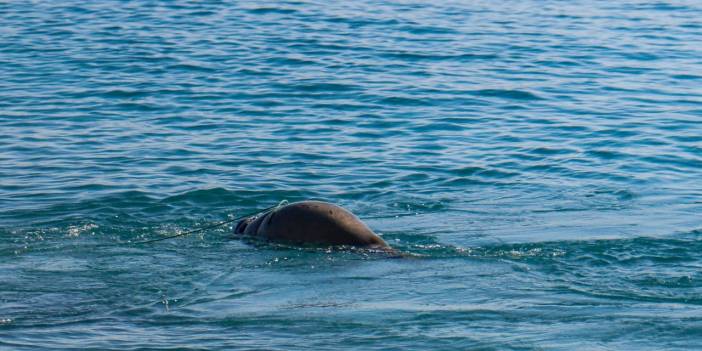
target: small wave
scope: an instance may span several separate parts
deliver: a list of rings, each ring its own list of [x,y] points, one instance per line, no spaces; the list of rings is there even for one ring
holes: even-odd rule
[[[289,85],[289,87],[295,90],[299,90],[309,92],[344,92],[358,90],[359,86],[351,84],[331,83],[312,83],[308,84],[297,84]]]
[[[458,31],[454,29],[449,27],[429,26],[425,26],[413,24],[413,25],[402,26],[397,29],[405,31],[414,34],[458,34]]]
[[[576,154],[577,152],[575,149],[564,147],[563,146],[559,147],[547,147],[543,146],[541,147],[537,147],[529,148],[522,151],[526,152],[530,154],[534,154],[544,156],[558,155],[571,154]]]
[[[595,149],[591,150],[585,151],[585,155],[588,156],[600,159],[609,160],[624,159],[631,156],[629,155],[615,150],[599,149]]]
[[[459,176],[479,176],[487,178],[498,178],[498,179],[515,177],[521,174],[514,172],[506,171],[493,168],[487,168],[471,166],[467,167],[457,168],[450,171],[450,172]]]
[[[542,100],[542,98],[534,94],[527,91],[520,90],[498,89],[482,89],[480,90],[475,90],[468,92],[474,95],[488,97],[496,97],[508,99],[521,100],[529,101]]]
[[[149,95],[148,91],[132,90],[125,90],[118,89],[114,90],[110,90],[99,94],[106,97],[117,98],[134,98],[143,97]]]
[[[260,8],[256,8],[248,9],[247,12],[258,15],[273,14],[293,14],[299,11],[296,11],[298,10],[288,8],[268,7],[258,7]]]
[[[268,59],[269,63],[272,64],[286,66],[300,66],[317,65],[318,62],[309,59],[294,57],[273,57]]]
[[[447,61],[447,60],[460,62],[464,61],[483,60],[491,60],[499,58],[494,54],[474,54],[470,53],[450,54],[441,54],[434,52],[430,53],[412,52],[394,52],[392,53],[386,53],[382,54],[382,57],[409,61]]]
[[[165,68],[168,70],[176,70],[192,72],[216,72],[218,69],[201,64],[189,63],[182,63],[180,64],[170,65]]]
[[[385,97],[378,100],[377,103],[383,105],[408,106],[429,106],[434,105],[432,101],[427,99],[411,97],[395,96],[388,96],[390,97]]]
[[[698,80],[702,79],[702,76],[700,75],[688,74],[677,74],[670,77],[681,80]]]
[[[136,111],[146,112],[149,111],[157,111],[162,110],[168,107],[158,104],[143,102],[121,102],[111,106],[117,110]]]

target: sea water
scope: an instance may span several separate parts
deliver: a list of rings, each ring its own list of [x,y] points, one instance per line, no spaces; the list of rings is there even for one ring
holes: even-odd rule
[[[431,350],[624,350],[701,349],[702,345],[702,3],[696,1],[361,1],[340,2],[118,1],[4,1],[0,3],[0,350],[70,349]],[[277,204],[307,199],[330,201],[351,210],[405,256],[399,259],[369,252],[242,241],[230,234],[233,224],[147,245],[129,244],[193,230]]]

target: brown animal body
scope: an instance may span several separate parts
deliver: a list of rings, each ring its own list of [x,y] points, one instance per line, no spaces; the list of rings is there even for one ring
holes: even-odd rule
[[[357,217],[342,207],[329,203],[317,201],[303,201],[282,206],[260,215],[247,218],[239,222],[235,229],[235,233],[269,240],[326,245],[342,245],[369,248],[389,249],[389,246]]]

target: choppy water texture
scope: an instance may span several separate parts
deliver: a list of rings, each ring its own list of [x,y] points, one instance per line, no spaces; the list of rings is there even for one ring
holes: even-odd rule
[[[349,2],[235,2],[9,1],[0,3],[0,343],[1,349],[344,349],[367,350],[494,349],[631,350],[692,349],[702,346],[702,8],[699,1],[531,1]],[[393,245],[414,258],[392,259],[374,253],[290,247],[236,240],[228,227],[149,245],[131,246],[125,243],[183,232],[280,202],[320,198],[351,209]]]

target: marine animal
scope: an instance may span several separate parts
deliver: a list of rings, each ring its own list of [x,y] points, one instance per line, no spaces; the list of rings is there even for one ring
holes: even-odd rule
[[[243,219],[236,226],[234,230],[235,234],[261,238],[269,240],[308,244],[330,245],[334,246],[342,245],[366,248],[390,249],[389,245],[357,217],[347,210],[334,204],[318,201],[302,201],[275,208],[261,214]]]

